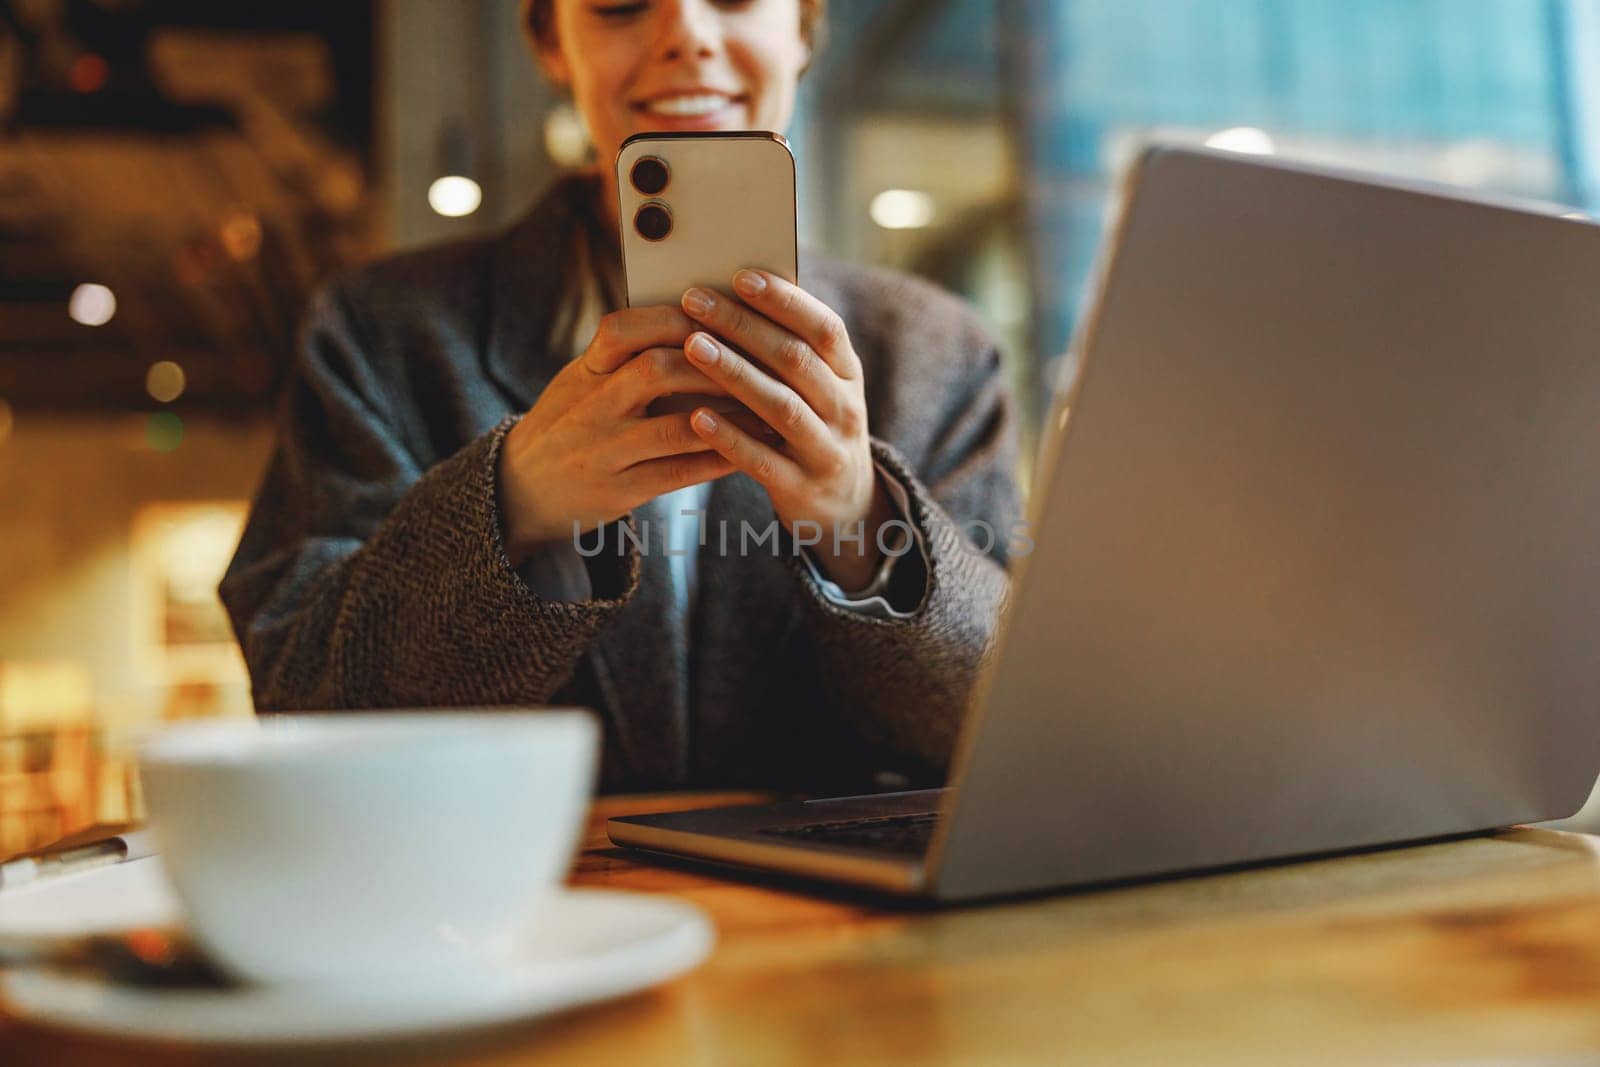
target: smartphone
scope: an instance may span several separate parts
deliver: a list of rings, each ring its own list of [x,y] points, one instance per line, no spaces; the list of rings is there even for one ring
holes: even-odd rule
[[[678,305],[685,290],[699,286],[732,297],[731,278],[741,268],[759,268],[798,284],[795,164],[787,142],[777,134],[761,131],[639,134],[624,142],[616,162],[622,259],[628,306]],[[721,410],[739,410],[742,406],[727,398],[683,395],[662,398],[651,405],[650,412],[685,411],[702,404]]]

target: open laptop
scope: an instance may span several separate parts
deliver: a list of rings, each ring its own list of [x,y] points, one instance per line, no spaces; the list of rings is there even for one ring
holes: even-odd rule
[[[1220,153],[1153,147],[1130,172],[1079,343],[1083,371],[1048,423],[1029,516],[1036,550],[1014,565],[1013,595],[965,724],[946,790],[619,818],[608,825],[620,845],[949,901],[1145,877],[1449,836],[1566,816],[1579,809],[1600,771],[1600,227],[1546,207],[1488,200]]]

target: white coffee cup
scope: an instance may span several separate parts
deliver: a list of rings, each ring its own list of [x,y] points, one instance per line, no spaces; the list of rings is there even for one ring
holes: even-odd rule
[[[219,964],[243,980],[263,983],[389,980],[448,972],[502,960],[530,935],[544,900],[560,887],[580,838],[596,770],[599,732],[590,712],[565,709],[533,712],[371,712],[190,722],[166,729],[140,745],[139,766],[148,814],[160,855],[185,909],[190,931]]]

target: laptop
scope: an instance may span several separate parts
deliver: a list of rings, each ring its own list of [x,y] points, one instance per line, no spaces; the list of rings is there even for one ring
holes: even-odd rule
[[[617,845],[947,902],[1148,878],[1480,832],[1573,814],[1589,796],[1600,762],[1600,226],[1545,208],[1224,153],[1156,146],[1129,171],[1077,344],[1083,369],[1047,423],[1029,513],[1034,551],[1013,565],[1013,590],[942,790],[613,818],[608,833]]]

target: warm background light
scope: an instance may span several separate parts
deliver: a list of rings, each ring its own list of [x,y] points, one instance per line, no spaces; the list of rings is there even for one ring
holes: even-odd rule
[[[146,379],[146,390],[153,399],[165,403],[175,400],[181,396],[186,386],[186,376],[181,366],[171,361],[161,361],[154,364],[148,369]]]
[[[245,262],[254,258],[259,251],[264,233],[259,220],[255,215],[245,212],[230,215],[222,224],[219,231],[219,239],[226,253],[237,262]]]
[[[869,209],[870,216],[877,225],[886,229],[919,229],[929,226],[935,217],[935,205],[932,197],[924,192],[906,189],[888,189],[874,196]]]
[[[439,215],[452,218],[468,216],[478,209],[482,201],[482,191],[477,182],[464,176],[452,175],[435,179],[428,191],[428,201],[433,210]]]
[[[106,324],[114,317],[117,306],[115,296],[107,286],[93,283],[79,284],[73,291],[68,301],[68,312],[73,321],[85,326],[98,327]]]

